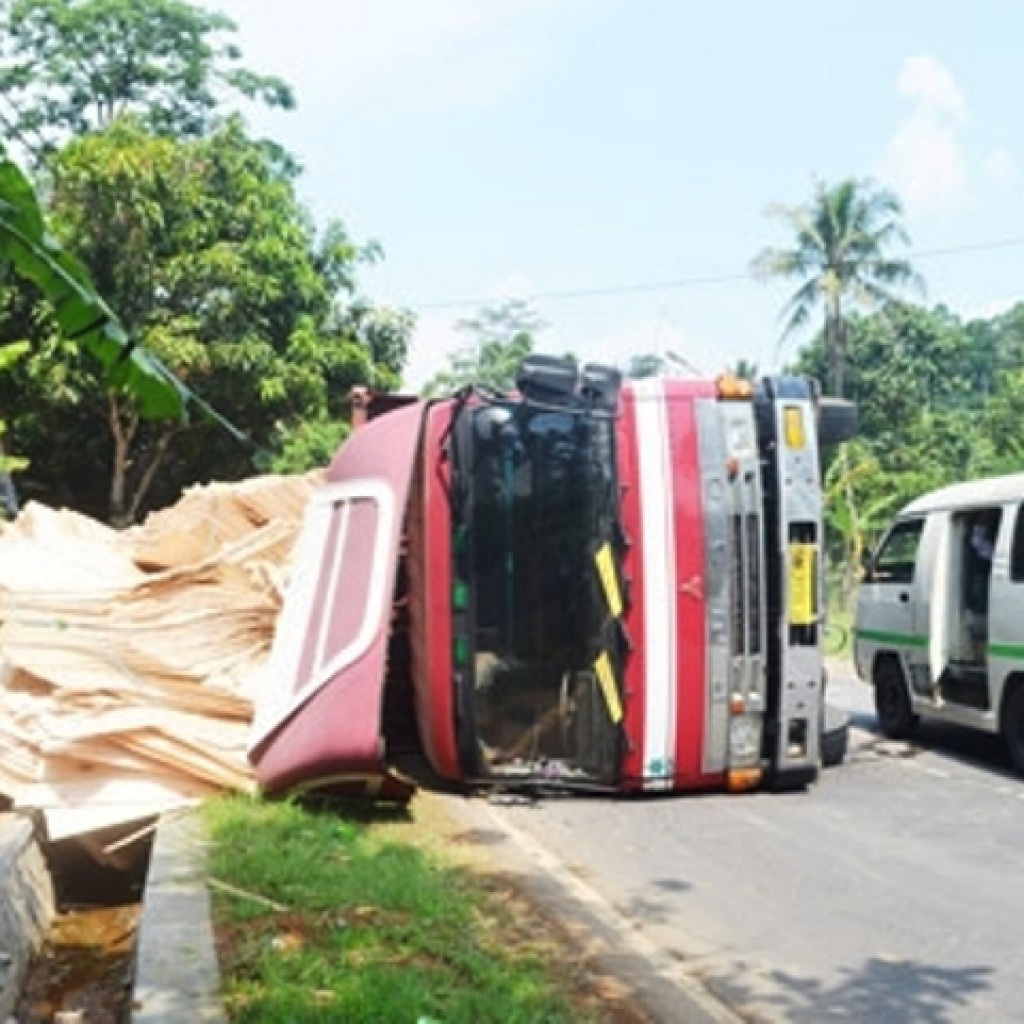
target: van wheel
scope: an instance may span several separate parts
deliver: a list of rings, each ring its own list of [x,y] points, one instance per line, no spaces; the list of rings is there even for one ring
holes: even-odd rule
[[[887,737],[894,739],[907,739],[915,731],[919,718],[912,712],[909,698],[901,667],[892,660],[887,658],[877,663],[874,670],[874,690],[876,713],[880,728]]]
[[[1024,685],[1017,685],[1008,696],[1005,703],[1002,718],[1002,732],[1012,763],[1017,772],[1024,774]]]

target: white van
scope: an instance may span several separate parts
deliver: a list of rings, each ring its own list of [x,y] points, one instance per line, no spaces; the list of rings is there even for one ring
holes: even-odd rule
[[[1024,513],[1024,473],[949,486],[916,499],[899,513],[870,562],[859,595],[855,635],[855,658],[858,676],[873,684],[879,725],[887,735],[900,739],[911,734],[919,718],[928,718],[1003,734],[1015,768],[1024,773]]]

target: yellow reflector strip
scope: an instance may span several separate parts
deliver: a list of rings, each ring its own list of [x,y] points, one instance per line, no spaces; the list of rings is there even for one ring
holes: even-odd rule
[[[622,614],[623,604],[616,573],[610,544],[605,542],[595,555],[595,562],[610,612],[613,617],[617,618]]]
[[[608,709],[610,720],[617,725],[623,719],[623,712],[617,689],[613,668],[607,652],[601,652],[593,665]]]
[[[785,406],[783,411],[785,444],[791,449],[797,450],[802,449],[806,446],[803,411],[800,406]]]
[[[790,606],[790,624],[797,626],[810,625],[816,621],[816,562],[817,554],[815,545],[804,543],[790,543],[789,548]]]

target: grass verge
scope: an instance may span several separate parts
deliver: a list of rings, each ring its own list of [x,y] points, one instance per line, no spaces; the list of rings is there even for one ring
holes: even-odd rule
[[[289,802],[266,802],[237,796],[217,799],[206,806],[214,921],[227,1013],[233,1022],[352,1022],[443,1022],[447,1024],[638,1021],[643,1017],[610,1005],[542,920],[503,886],[442,854],[444,836],[414,823],[408,811],[377,819],[355,809],[313,809]]]

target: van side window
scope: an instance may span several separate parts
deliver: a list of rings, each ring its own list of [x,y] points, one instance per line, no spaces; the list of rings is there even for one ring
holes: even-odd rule
[[[1012,582],[1024,582],[1024,506],[1018,506],[1012,540],[1010,574]]]
[[[913,579],[917,551],[924,524],[924,519],[896,523],[876,555],[868,575],[869,580],[877,582],[911,583]]]

